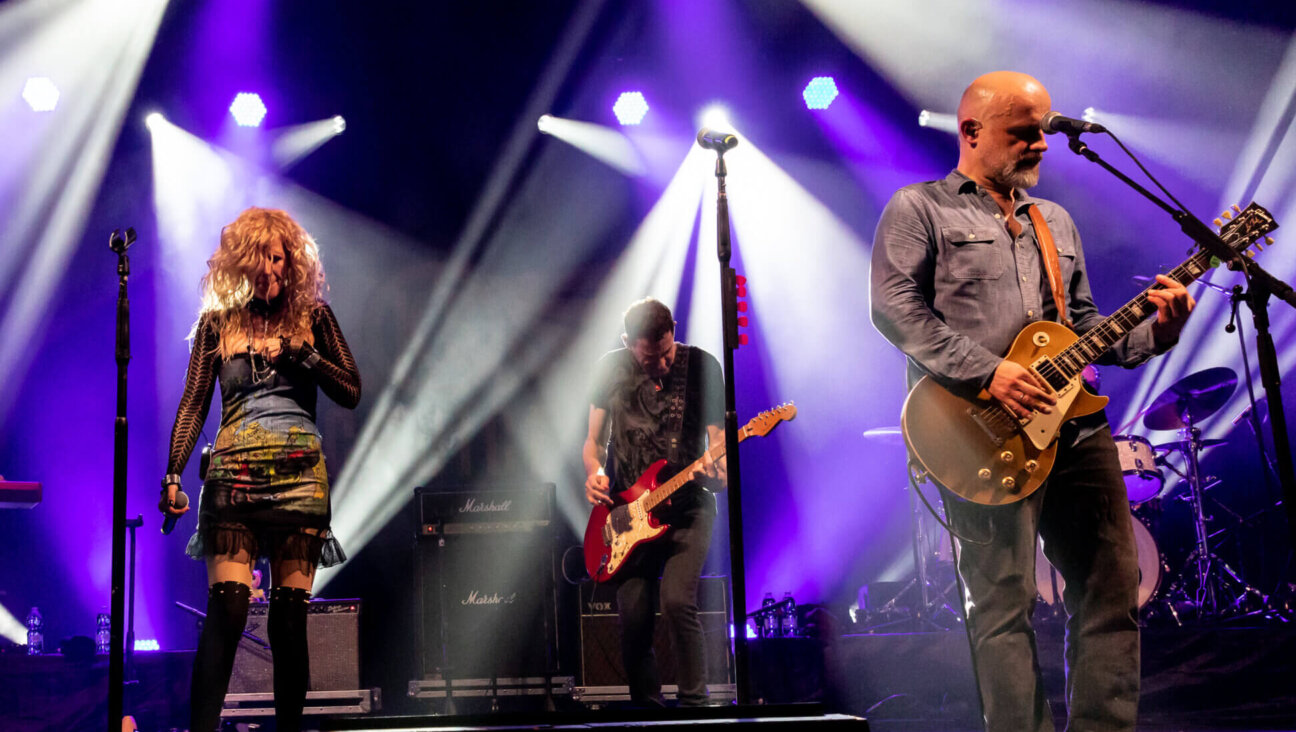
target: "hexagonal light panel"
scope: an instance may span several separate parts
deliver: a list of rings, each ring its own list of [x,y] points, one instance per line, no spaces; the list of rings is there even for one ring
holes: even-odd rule
[[[613,111],[620,125],[639,125],[650,108],[649,107],[644,96],[641,92],[635,91],[632,92],[625,92],[620,95],[613,107]]]
[[[27,79],[23,89],[22,96],[34,112],[46,112],[53,111],[56,107],[60,94],[58,89],[49,77],[34,77]]]
[[[236,96],[228,109],[238,125],[244,127],[259,127],[268,110],[257,93],[239,92]]]
[[[813,110],[823,110],[828,108],[837,97],[839,92],[834,79],[829,76],[820,76],[812,78],[803,91],[802,95],[807,108]]]

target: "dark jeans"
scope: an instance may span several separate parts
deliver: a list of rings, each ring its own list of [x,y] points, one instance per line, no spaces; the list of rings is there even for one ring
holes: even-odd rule
[[[638,554],[622,572],[623,578],[617,588],[617,604],[621,630],[622,657],[627,676],[632,701],[639,703],[658,703],[661,697],[661,686],[653,647],[655,612],[660,598],[660,610],[667,627],[676,660],[676,676],[679,703],[684,706],[704,704],[708,696],[705,674],[706,666],[703,630],[699,617],[697,594],[700,576],[710,543],[716,512],[714,495],[700,492],[696,499],[664,516],[672,527],[661,539],[637,548]]]
[[[1031,613],[1037,593],[1035,583],[1036,536],[1042,537],[1044,552],[1065,581],[1064,603],[1068,616],[1065,642],[1068,731],[1134,730],[1139,692],[1139,633],[1137,617],[1138,566],[1128,501],[1116,451],[1108,426],[1072,447],[1075,428],[1068,424],[1060,436],[1057,460],[1048,481],[1033,496],[1008,506],[986,507],[946,496],[946,508],[956,530],[968,540],[959,541],[958,567],[967,591],[969,631],[988,732],[1050,732],[1055,728],[1040,677]]]

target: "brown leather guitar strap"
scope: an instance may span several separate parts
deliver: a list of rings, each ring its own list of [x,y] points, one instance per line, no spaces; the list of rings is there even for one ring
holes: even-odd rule
[[[1045,267],[1060,321],[1069,328],[1073,327],[1067,313],[1065,299],[1065,288],[1062,280],[1058,256],[1054,241],[1043,215],[1035,204],[1029,204],[1028,213],[1035,231],[1037,243],[1039,247]]]

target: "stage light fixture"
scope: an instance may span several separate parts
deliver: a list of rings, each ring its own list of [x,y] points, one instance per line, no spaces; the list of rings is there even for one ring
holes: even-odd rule
[[[244,92],[239,92],[230,105],[229,110],[238,125],[242,127],[259,127],[267,113],[267,108],[258,93]]]
[[[640,124],[649,110],[649,107],[643,94],[638,91],[621,93],[613,107],[613,111],[619,123],[624,126]]]
[[[927,127],[953,133],[957,131],[957,119],[954,114],[938,113],[923,108],[918,115],[918,124],[922,127]]]
[[[166,122],[165,118],[160,112],[151,112],[146,116],[144,121],[146,128],[153,132],[157,131],[160,126]]]
[[[833,77],[829,76],[818,76],[809,81],[802,93],[807,109],[814,110],[826,110],[840,93]]]
[[[1082,116],[1082,119],[1087,122],[1091,122],[1091,123],[1095,121],[1096,111],[1094,107],[1090,106],[1085,109]]]
[[[341,115],[337,115],[332,118],[334,134],[342,134],[346,129],[346,121]]]
[[[550,114],[540,115],[537,121],[537,128],[541,133],[548,134],[551,132],[554,118]]]
[[[32,77],[27,79],[21,95],[34,112],[50,112],[56,108],[60,94],[58,89],[50,78],[43,77]]]
[[[717,129],[729,131],[733,131],[733,125],[727,108],[717,102],[704,107],[695,120],[699,128]]]

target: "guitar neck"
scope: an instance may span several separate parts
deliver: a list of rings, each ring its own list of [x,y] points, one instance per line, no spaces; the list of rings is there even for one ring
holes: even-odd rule
[[[1041,374],[1056,388],[1060,388],[1081,373],[1084,368],[1095,361],[1110,349],[1112,345],[1127,334],[1157,309],[1148,299],[1148,292],[1154,289],[1164,289],[1161,284],[1153,284],[1096,326],[1078,338],[1075,342],[1052,359],[1052,364],[1041,370]],[[1182,264],[1169,272],[1167,276],[1184,285],[1190,284],[1210,268],[1210,253],[1199,251]]]
[[[694,473],[702,468],[706,460],[716,461],[726,454],[726,441],[722,441],[712,446],[702,456],[650,493],[645,494],[644,501],[644,508],[650,512],[663,502],[670,498],[672,494],[690,482]],[[744,427],[738,430],[738,441],[742,442],[748,435],[748,429]]]

